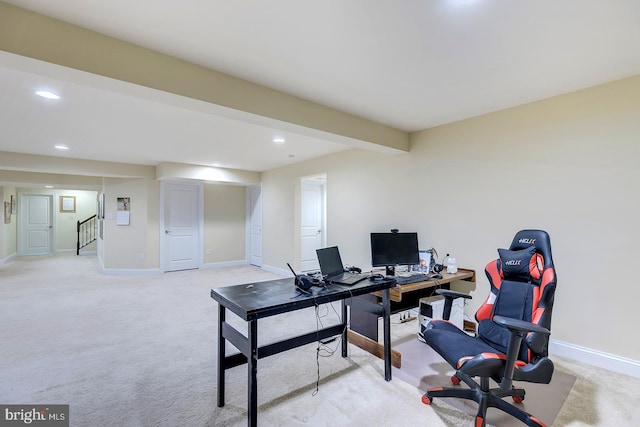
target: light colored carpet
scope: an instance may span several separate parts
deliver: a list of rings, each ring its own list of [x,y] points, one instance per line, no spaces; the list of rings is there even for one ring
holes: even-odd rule
[[[217,305],[209,296],[210,288],[275,278],[273,274],[248,266],[180,272],[145,276],[110,276],[99,274],[96,257],[62,255],[18,258],[0,267],[0,400],[4,403],[25,404],[30,403],[69,404],[71,426],[246,426],[247,371],[244,365],[227,371],[226,406],[216,407],[216,326]],[[312,344],[261,360],[258,364],[258,424],[268,426],[326,425],[471,426],[472,418],[442,401],[428,407],[420,402],[421,391],[402,380],[384,381],[382,361],[353,346],[349,346],[349,357],[319,357],[320,384],[318,393],[314,395],[317,373],[316,346]],[[579,377],[553,425],[624,425],[629,420],[638,419],[640,381],[565,360],[555,360],[558,368]],[[317,320],[313,309],[265,319],[259,323],[260,342],[267,342],[314,327]],[[338,317],[329,306],[320,309],[322,323],[329,324]],[[392,329],[395,339],[407,333],[403,325],[393,324]],[[412,334],[416,325],[408,325]],[[337,340],[330,347],[340,346]]]

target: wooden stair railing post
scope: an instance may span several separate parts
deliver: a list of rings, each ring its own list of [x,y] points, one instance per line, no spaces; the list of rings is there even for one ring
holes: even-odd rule
[[[81,223],[78,219],[77,224],[77,249],[76,254],[78,257],[80,250],[80,235]]]

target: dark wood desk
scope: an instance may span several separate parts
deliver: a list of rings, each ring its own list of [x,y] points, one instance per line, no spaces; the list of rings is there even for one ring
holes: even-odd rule
[[[332,284],[324,288],[312,287],[312,295],[302,295],[295,289],[293,278],[262,282],[211,289],[211,297],[219,303],[218,316],[218,360],[217,381],[218,391],[217,406],[222,407],[225,403],[225,370],[247,363],[248,367],[248,425],[257,426],[257,360],[269,356],[323,339],[342,334],[342,356],[347,358],[347,306],[357,306],[357,309],[367,311],[383,317],[384,340],[383,355],[385,362],[385,381],[391,381],[390,303],[389,288],[395,284],[390,280],[375,282],[366,280],[352,286],[344,286]],[[258,347],[258,320],[267,317],[331,302],[342,301],[341,323],[281,341]],[[247,337],[225,321],[227,308],[249,324]],[[380,291],[382,304],[372,304],[352,297]],[[238,354],[226,355],[226,344],[227,340],[240,350]]]
[[[475,283],[476,279],[475,270],[459,268],[457,273],[450,274],[445,271],[441,273],[443,279],[433,279],[419,282],[397,285],[389,289],[390,301],[398,303],[402,302],[404,297],[411,295],[415,301],[419,297],[429,296],[428,294],[432,293],[434,288],[448,288],[452,282],[459,281],[467,281]],[[383,346],[378,342],[377,327],[378,318],[366,312],[359,312],[352,309],[351,317],[352,330],[348,330],[348,338],[351,343],[379,357],[383,356]],[[395,350],[391,350],[392,365],[397,368],[401,368],[401,353]],[[382,298],[382,292],[376,292],[372,294],[378,298]],[[368,326],[361,326],[368,323]],[[363,300],[368,297],[362,297]],[[357,325],[354,329],[354,324]]]

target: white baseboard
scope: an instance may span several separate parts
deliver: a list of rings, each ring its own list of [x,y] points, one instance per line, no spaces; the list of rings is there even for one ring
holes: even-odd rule
[[[0,265],[3,265],[9,262],[15,258],[17,257],[17,253],[14,252],[14,253],[3,259],[0,259]]]
[[[635,377],[640,379],[640,361],[631,359],[568,343],[551,339],[549,346],[549,352],[556,355],[612,371]]]

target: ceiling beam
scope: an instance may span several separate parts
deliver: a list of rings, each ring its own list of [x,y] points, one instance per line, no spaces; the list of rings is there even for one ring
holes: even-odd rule
[[[409,151],[409,133],[352,115],[173,57],[123,41],[27,10],[0,2],[0,50],[111,78],[195,99],[237,110],[375,144],[387,148],[403,151]]]

